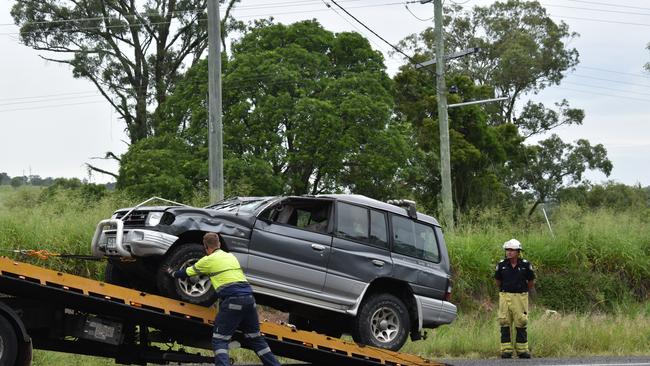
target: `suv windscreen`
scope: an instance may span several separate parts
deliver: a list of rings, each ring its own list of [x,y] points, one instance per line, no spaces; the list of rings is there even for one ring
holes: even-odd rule
[[[386,248],[388,247],[386,220],[384,213],[376,210],[371,210],[361,207],[345,203],[338,203],[337,208],[337,235],[343,238],[366,242],[375,246]]]
[[[253,212],[259,208],[264,203],[268,202],[268,199],[248,200],[244,201],[239,199],[230,199],[232,200],[223,201],[207,207],[206,208],[210,209],[226,211],[233,212]]]
[[[436,263],[440,261],[440,255],[433,227],[416,222],[408,218],[397,216],[392,216],[391,220],[393,229],[393,252]]]

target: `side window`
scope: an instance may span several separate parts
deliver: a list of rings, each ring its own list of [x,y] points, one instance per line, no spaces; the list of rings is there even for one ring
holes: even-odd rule
[[[356,240],[367,241],[369,237],[369,219],[368,210],[364,208],[343,203],[338,203],[337,210],[337,235],[342,237]]]
[[[327,233],[329,220],[330,207],[330,203],[326,201],[308,200],[296,200],[294,201],[285,201],[268,208],[259,215],[258,217],[274,223],[297,227],[301,229],[323,233]]]
[[[439,252],[434,230],[431,226],[418,223],[406,218],[398,216],[392,216],[393,236],[393,252],[433,262],[439,262]]]
[[[370,210],[370,243],[384,248],[388,248],[386,216],[384,213],[374,210]]]

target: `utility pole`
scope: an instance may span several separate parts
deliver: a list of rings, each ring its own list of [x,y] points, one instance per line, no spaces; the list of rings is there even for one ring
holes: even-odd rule
[[[208,55],[209,83],[209,114],[208,129],[209,151],[209,188],[210,204],[224,199],[223,160],[222,117],[222,104],[221,63],[221,29],[218,0],[207,0],[208,14],[208,31],[209,51]]]
[[[454,224],[452,195],[451,184],[450,159],[449,130],[447,109],[446,88],[444,75],[445,69],[442,6],[442,0],[434,0],[435,43],[437,94],[438,115],[440,140],[440,148],[442,195],[442,207],[443,219],[448,228],[453,230]]]

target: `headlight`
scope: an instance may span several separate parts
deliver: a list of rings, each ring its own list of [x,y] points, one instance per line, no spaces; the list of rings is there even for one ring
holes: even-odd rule
[[[146,225],[149,226],[155,226],[159,224],[161,219],[163,215],[163,212],[152,212],[148,214],[146,221]]]

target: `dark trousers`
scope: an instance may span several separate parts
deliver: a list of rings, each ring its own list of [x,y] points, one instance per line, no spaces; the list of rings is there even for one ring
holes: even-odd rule
[[[252,295],[235,297],[228,297],[221,300],[219,304],[219,310],[215,320],[212,344],[215,355],[215,365],[220,366],[229,366],[230,362],[228,352],[228,345],[234,332],[238,329],[243,333],[245,339],[258,356],[264,366],[280,366],[280,364],[274,356],[264,338],[260,333],[259,322],[255,301]]]

